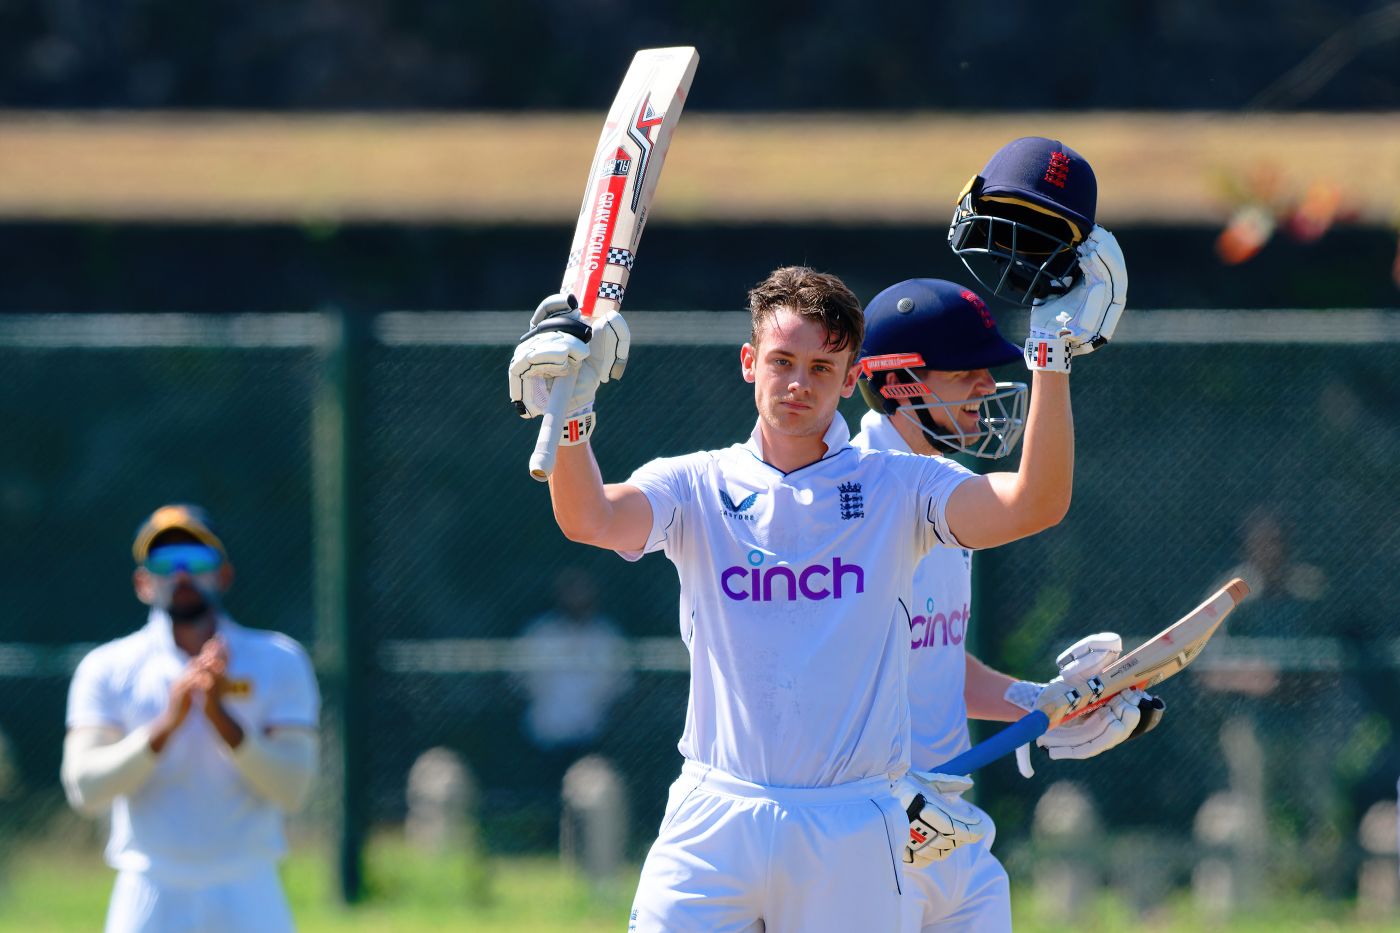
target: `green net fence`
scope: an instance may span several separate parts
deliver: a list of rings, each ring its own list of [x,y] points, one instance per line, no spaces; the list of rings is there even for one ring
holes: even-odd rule
[[[1349,893],[1366,853],[1357,830],[1368,807],[1393,798],[1400,769],[1400,645],[1391,624],[1400,581],[1400,312],[1138,312],[1114,346],[1080,363],[1073,380],[1078,460],[1074,505],[1062,526],[979,557],[975,650],[993,665],[1031,679],[1049,679],[1055,653],[1087,632],[1116,629],[1130,644],[1175,620],[1231,573],[1244,573],[1259,591],[1191,671],[1161,688],[1170,708],[1159,730],[1095,763],[1043,762],[1030,782],[1005,761],[979,775],[979,799],[998,819],[998,852],[1027,873],[1056,860],[1054,820],[1068,793],[1109,830],[1085,861],[1108,878],[1119,843],[1158,865],[1148,899],[1199,881],[1201,865],[1255,851],[1269,881]],[[564,540],[554,527],[545,490],[525,470],[536,426],[513,417],[505,398],[504,364],[525,315],[385,313],[370,322],[357,457],[363,489],[349,505],[365,547],[354,575],[362,632],[363,821],[372,827],[399,826],[409,817],[408,778],[415,761],[434,746],[454,750],[475,776],[477,835],[487,855],[556,852],[560,844],[560,777],[580,755],[601,754],[619,775],[626,812],[625,857],[639,859],[654,831],[675,773],[687,691],[687,662],[677,634],[675,571],[657,554],[635,564]],[[129,545],[138,522],[163,501],[200,501],[216,515],[238,573],[228,608],[244,624],[287,632],[324,658],[317,622],[313,427],[326,358],[338,334],[333,315],[12,317],[0,320],[0,643],[0,840],[17,845],[73,826],[57,783],[67,678],[86,648],[136,629],[145,617],[130,588]],[[605,477],[618,480],[649,458],[728,444],[746,436],[753,422],[752,396],[736,370],[747,319],[730,313],[637,313],[628,377],[602,391],[597,452]],[[545,624],[518,638],[557,604],[556,586],[576,572],[590,580],[613,635],[583,645]],[[573,677],[577,685],[552,692],[588,722],[568,742],[543,742],[529,720],[531,695]],[[336,806],[330,779],[299,825],[314,834]],[[1262,818],[1267,846],[1233,824]],[[853,425],[862,413],[857,400],[843,410]]]

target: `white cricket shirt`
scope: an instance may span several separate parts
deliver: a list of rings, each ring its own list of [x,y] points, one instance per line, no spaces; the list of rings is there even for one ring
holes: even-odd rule
[[[917,770],[930,770],[970,747],[964,691],[966,668],[965,641],[970,621],[971,585],[971,551],[957,547],[931,550],[918,564],[913,577],[909,624],[909,690],[912,740],[912,767]],[[851,442],[857,448],[911,452],[909,447],[888,418],[870,411],[861,420],[861,431]],[[949,462],[942,458],[927,457],[923,459]]]
[[[757,426],[746,444],[648,462],[626,481],[648,495],[654,523],[644,551],[664,550],[680,575],[680,631],[691,657],[690,696],[680,751],[687,758],[754,783],[777,787],[821,787],[903,772],[910,762],[907,674],[908,614],[903,601],[918,560],[933,547],[954,542],[943,515],[947,497],[971,473],[947,460],[852,448],[845,422],[838,415],[824,436],[828,452],[820,461],[786,474],[763,461]]]
[[[113,869],[147,873],[157,880],[177,884],[207,884],[241,876],[253,868],[278,859],[285,853],[282,812],[250,788],[229,756],[227,747],[199,708],[194,707],[157,757],[154,773],[135,793],[114,800],[106,858]],[[153,610],[144,628],[94,649],[82,660],[71,681],[66,722],[68,727],[114,726],[127,733],[156,719],[168,705],[170,687],[190,660],[174,643],[169,616]],[[224,699],[225,708],[247,733],[278,726],[317,728],[320,698],[310,660],[297,642],[278,633],[244,628],[221,616],[216,629],[227,642],[229,658],[227,673],[235,691]]]

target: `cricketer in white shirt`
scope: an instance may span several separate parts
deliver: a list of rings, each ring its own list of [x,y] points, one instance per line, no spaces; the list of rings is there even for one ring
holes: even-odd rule
[[[577,373],[550,488],[555,517],[568,538],[632,556],[660,548],[676,564],[681,580],[680,627],[691,656],[691,690],[681,748],[685,761],[640,878],[629,929],[640,931],[803,931],[896,930],[900,923],[903,853],[910,840],[910,822],[891,785],[909,765],[906,598],[917,561],[934,546],[994,546],[1051,526],[1063,516],[1063,502],[1042,495],[1037,470],[1057,476],[1072,459],[1066,426],[1053,420],[1016,475],[975,476],[943,460],[852,448],[836,404],[856,389],[855,357],[863,327],[859,303],[839,279],[801,267],[778,269],[749,293],[755,334],[740,350],[741,374],[754,386],[759,422],[748,444],[647,463],[624,484],[604,484],[590,449],[596,386],[621,375],[629,343],[625,325],[614,311],[591,319],[591,343],[583,345],[573,299],[554,295],[542,302],[511,360],[511,397],[526,417],[544,412],[549,377]],[[671,403],[679,411],[700,401],[678,373]]]
[[[766,865],[771,884],[736,899],[735,920],[748,908],[764,915],[770,928],[817,929],[855,928],[879,915],[868,903],[837,908],[819,898],[821,914],[781,895],[798,891],[819,871],[863,879],[897,893],[908,821],[888,788],[908,766],[910,746],[905,607],[900,600],[920,556],[952,538],[943,513],[948,494],[972,474],[947,460],[856,450],[843,420],[837,416],[823,437],[828,452],[820,461],[786,474],[765,462],[758,428],[746,444],[651,462],[634,472],[626,483],[644,491],[654,520],[644,551],[663,550],[680,574],[680,628],[691,657],[690,697],[679,749],[687,762],[672,797],[690,797],[668,809],[667,824],[646,863],[635,909],[666,917],[674,889],[661,882],[677,862],[706,857],[721,865],[739,858],[744,877]],[[746,825],[746,811],[727,815],[732,831],[707,843],[706,826],[717,818],[713,801],[691,791],[787,811],[828,805],[821,823],[772,841],[769,821]],[[849,835],[878,814],[889,850],[873,853],[869,844],[842,850],[814,845],[813,837]],[[712,878],[704,886],[713,929],[726,929],[729,918],[717,902],[726,883]],[[838,817],[842,803],[855,812]]]
[[[936,549],[920,560],[914,575],[908,627],[909,647],[909,689],[912,743],[911,768],[917,771],[932,771],[970,747],[967,704],[964,695],[967,661],[966,639],[971,622],[971,552],[964,549]],[[917,867],[906,864],[905,931],[916,931],[936,924],[939,929],[987,931],[1010,930],[1009,880],[1004,868],[991,851],[996,829],[990,817],[981,810],[983,839],[959,848],[943,860]],[[867,411],[852,445],[858,448],[910,452],[910,448],[887,417]]]
[[[138,786],[110,801],[111,831],[105,858],[119,874],[110,909],[107,930],[198,929],[204,931],[291,930],[292,924],[274,867],[287,850],[283,832],[284,806],[254,788],[234,761],[235,754],[196,709],[173,734],[158,756],[143,748],[136,765],[147,773]],[[168,613],[153,608],[143,629],[95,648],[80,663],[71,682],[66,720],[71,737],[86,730],[144,744],[146,727],[167,708],[172,686],[191,659],[174,644]],[[319,715],[319,694],[309,657],[295,641],[278,633],[245,628],[220,615],[216,629],[227,648],[229,690],[222,705],[250,738],[279,728],[315,731]],[[83,803],[72,781],[65,782],[76,805]],[[102,810],[88,802],[87,812]]]
[[[756,784],[777,787],[825,787],[878,776],[895,777],[906,768],[909,752],[905,638],[909,621],[900,597],[921,556],[952,538],[942,511],[948,496],[971,473],[949,460],[882,454],[851,447],[845,421],[837,416],[823,437],[828,454],[817,462],[786,475],[764,461],[758,428],[745,445],[654,461],[635,471],[626,483],[644,491],[652,507],[653,527],[643,551],[664,550],[680,577],[680,630],[691,656],[690,698],[679,750],[687,760]]]

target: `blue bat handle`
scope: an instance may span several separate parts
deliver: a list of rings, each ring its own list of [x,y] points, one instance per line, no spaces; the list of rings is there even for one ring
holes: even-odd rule
[[[933,769],[935,772],[954,775],[968,775],[1005,755],[1013,753],[1017,747],[1035,740],[1049,729],[1049,718],[1043,711],[1034,710],[1016,722],[945,763]]]

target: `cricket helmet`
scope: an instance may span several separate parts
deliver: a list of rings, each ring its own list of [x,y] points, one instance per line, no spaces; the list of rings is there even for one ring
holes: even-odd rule
[[[1098,185],[1092,167],[1082,156],[1059,141],[1038,137],[1023,137],[1006,144],[993,155],[980,174],[973,177],[959,196],[948,232],[949,244],[980,284],[993,295],[1021,305],[1032,305],[1069,290],[1081,276],[1076,248],[1094,228]]]
[[[923,380],[919,369],[957,372],[987,369],[1022,360],[1022,349],[1003,338],[983,299],[974,291],[947,281],[927,278],[906,280],[881,291],[865,308],[865,338],[860,355],[860,391],[869,408],[880,413],[909,419],[919,426],[937,450],[992,459],[1012,453],[1025,428],[1027,387],[1024,383],[998,382],[994,393],[980,398],[941,399]],[[937,409],[952,409],[976,402],[981,406],[978,430],[969,434],[959,429],[955,413],[946,413],[947,426],[934,418]]]

